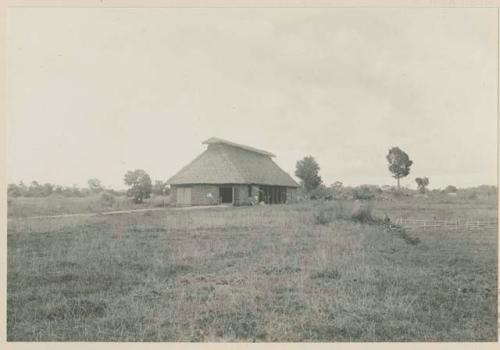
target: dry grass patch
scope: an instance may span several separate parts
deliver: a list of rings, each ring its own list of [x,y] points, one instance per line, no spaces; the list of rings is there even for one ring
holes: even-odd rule
[[[8,340],[139,341],[484,341],[496,340],[496,232],[489,230],[470,234],[466,232],[411,232],[420,239],[420,244],[410,244],[382,224],[370,224],[335,218],[325,224],[315,224],[313,204],[306,203],[297,205],[236,208],[221,210],[165,211],[144,215],[140,213],[116,216],[8,222],[8,299],[7,332]]]

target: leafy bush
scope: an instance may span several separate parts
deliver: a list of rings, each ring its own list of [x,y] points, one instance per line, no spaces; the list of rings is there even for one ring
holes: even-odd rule
[[[412,245],[416,245],[420,243],[421,242],[420,238],[410,235],[406,230],[406,229],[399,225],[393,224],[388,221],[389,222],[385,222],[387,231],[391,231],[394,232],[408,244]]]
[[[156,180],[153,185],[152,188],[152,192],[153,194],[158,196],[169,195],[170,193],[170,189],[167,184],[166,181]]]
[[[330,196],[332,196],[332,191],[328,188],[322,184],[316,188],[310,191],[309,192],[309,197],[312,198],[324,198]]]
[[[101,203],[105,206],[109,207],[113,206],[116,201],[115,196],[108,192],[103,192],[101,195]]]
[[[326,225],[334,220],[342,220],[349,219],[349,212],[344,203],[335,201],[332,203],[327,203],[323,202],[317,206],[313,210],[313,215],[315,224]]]
[[[467,194],[467,199],[474,200],[478,199],[478,195],[477,192],[471,192]]]
[[[369,187],[365,185],[363,185],[353,189],[353,197],[354,199],[363,200],[370,200],[375,198],[375,190],[373,190]]]
[[[457,192],[457,188],[456,187],[452,185],[448,185],[443,191],[445,193],[455,193]]]
[[[361,205],[357,208],[356,208],[351,216],[351,219],[356,222],[363,223],[374,223],[380,221],[372,215],[372,206],[370,205]]]
[[[125,174],[124,181],[125,184],[130,187],[127,192],[127,196],[133,197],[134,203],[138,203],[142,204],[144,201],[144,199],[149,199],[152,191],[152,184],[150,176],[142,169],[137,169],[133,171],[129,171]]]
[[[400,237],[408,244],[413,245],[417,245],[419,242],[420,244],[420,238],[411,236],[411,235],[407,233],[405,229],[402,229],[399,233]]]

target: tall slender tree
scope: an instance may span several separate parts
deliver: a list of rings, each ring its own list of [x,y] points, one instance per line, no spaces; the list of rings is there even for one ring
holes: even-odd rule
[[[296,167],[295,175],[301,179],[302,185],[307,193],[319,187],[322,183],[321,175],[319,177],[319,172],[320,168],[318,163],[316,161],[312,156],[307,156],[297,162]]]
[[[398,147],[392,147],[386,157],[389,164],[388,168],[392,175],[397,181],[397,185],[399,191],[400,189],[400,179],[410,174],[410,168],[413,163],[410,159],[407,153],[402,150]]]

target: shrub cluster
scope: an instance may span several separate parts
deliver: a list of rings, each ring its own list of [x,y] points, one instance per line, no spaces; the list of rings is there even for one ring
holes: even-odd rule
[[[351,215],[348,215],[344,204],[336,202],[334,205],[328,205],[324,203],[315,207],[313,211],[314,224],[326,225],[335,220],[350,220],[357,223],[383,226],[387,231],[395,233],[407,243],[413,245],[420,243],[420,239],[411,235],[401,226],[392,223],[389,217],[386,216],[384,219],[378,217],[373,214],[373,206],[369,203],[364,203],[357,201],[351,211]]]
[[[366,185],[362,185],[362,186],[357,187],[352,190],[352,195],[354,199],[361,200],[370,200],[374,199],[376,195],[382,193],[382,191],[379,187],[374,188],[370,188],[370,187]]]
[[[105,206],[110,207],[114,205],[116,201],[116,200],[115,196],[111,193],[107,191],[103,192],[102,192],[100,197],[102,205]]]
[[[323,203],[313,208],[313,216],[315,224],[326,225],[334,220],[344,220],[349,218],[348,211],[344,203],[339,202],[335,202],[331,203]]]
[[[372,206],[370,205],[362,205],[356,210],[355,210],[351,216],[352,221],[366,224],[377,223],[381,221],[380,219],[376,218],[372,215]]]
[[[8,197],[47,197],[53,195],[60,195],[66,197],[85,197],[97,193],[94,191],[89,188],[81,188],[75,185],[71,186],[62,186],[49,183],[41,184],[36,181],[32,181],[28,186],[21,181],[19,184],[8,184]],[[106,191],[113,195],[124,195],[124,192],[116,191],[111,189]]]
[[[416,196],[430,196],[444,198],[451,194],[466,199],[493,198],[497,196],[497,186],[482,185],[477,187],[463,188],[458,189],[456,186],[449,185],[442,189],[425,190],[424,192],[404,187],[398,189],[392,186],[361,185],[356,187],[344,186],[336,183],[329,187],[322,185],[311,191],[305,193],[303,189],[299,189],[298,198],[305,200],[360,200],[364,201],[377,199],[382,200],[390,200],[393,198],[408,198]]]

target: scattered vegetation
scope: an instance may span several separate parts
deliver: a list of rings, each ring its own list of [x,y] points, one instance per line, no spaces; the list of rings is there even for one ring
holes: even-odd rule
[[[32,181],[29,185],[25,185],[22,181],[18,184],[8,184],[8,195],[10,198],[23,197],[47,197],[53,195],[57,195],[67,197],[83,197],[91,195],[93,192],[90,188],[79,188],[78,186],[74,185],[70,187],[51,184],[49,183],[41,184],[36,181]]]
[[[417,237],[413,236],[408,233],[406,229],[399,225],[395,224],[392,223],[389,218],[385,218],[387,219],[383,221],[385,227],[387,231],[396,233],[397,236],[401,238],[407,243],[413,245],[420,243],[420,239]]]
[[[302,200],[311,198],[319,200],[331,200],[335,201],[356,200],[368,201],[372,200],[387,201],[397,201],[403,198],[420,197],[425,196],[431,198],[433,202],[438,201],[449,200],[448,193],[455,193],[460,200],[476,200],[480,201],[497,197],[497,190],[496,186],[481,185],[476,187],[464,188],[459,189],[453,186],[449,186],[443,190],[437,189],[429,190],[425,187],[425,191],[402,187],[398,191],[396,187],[388,186],[362,185],[354,187],[344,186],[339,182],[337,182],[328,187],[321,185],[316,189],[307,194],[303,192],[298,194]]]
[[[87,188],[81,188],[76,185],[70,187],[47,183],[41,184],[37,181],[32,181],[28,186],[22,181],[18,184],[8,184],[8,198],[27,197],[42,198],[51,196],[76,197],[81,198],[90,196],[101,193],[105,191],[114,196],[122,196],[128,194],[134,198],[142,196],[143,200],[149,198],[151,193],[157,196],[169,196],[170,190],[166,182],[158,180],[152,186],[150,177],[142,170],[128,171],[125,177],[125,184],[131,187],[128,192],[122,190],[118,191],[104,186],[100,180],[96,178],[92,178],[87,181]],[[140,203],[139,198],[136,203]]]

